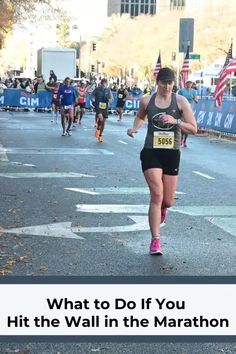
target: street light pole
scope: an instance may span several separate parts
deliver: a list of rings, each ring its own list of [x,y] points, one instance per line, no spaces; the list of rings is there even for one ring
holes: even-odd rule
[[[81,77],[81,53],[82,55],[81,47],[82,39],[80,34],[79,41],[79,63],[78,67],[79,71],[79,77]]]

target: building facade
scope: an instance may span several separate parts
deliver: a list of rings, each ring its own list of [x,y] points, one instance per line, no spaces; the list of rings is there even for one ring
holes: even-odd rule
[[[113,14],[129,14],[131,18],[144,14],[156,15],[156,0],[108,0],[108,16],[110,16]]]

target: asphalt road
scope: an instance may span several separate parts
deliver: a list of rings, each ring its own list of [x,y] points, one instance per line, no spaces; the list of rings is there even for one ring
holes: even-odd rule
[[[35,276],[39,275],[132,276],[209,276],[221,275],[228,276],[236,274],[235,252],[236,248],[236,194],[235,190],[236,178],[236,143],[199,136],[189,137],[189,147],[181,150],[181,168],[176,196],[176,203],[169,212],[167,224],[161,230],[164,255],[160,257],[149,256],[148,251],[150,236],[147,221],[147,212],[149,197],[140,166],[139,155],[145,136],[145,127],[132,139],[126,135],[127,128],[132,126],[134,115],[125,116],[123,123],[118,123],[116,116],[110,116],[108,120],[103,143],[99,143],[94,137],[94,115],[86,114],[82,125],[75,128],[71,137],[62,137],[60,125],[50,123],[50,114],[30,112],[0,112],[0,185],[1,193],[0,216],[0,274],[8,276],[17,275]],[[166,344],[102,344],[64,344],[58,345],[42,344],[2,345],[2,353],[16,352],[27,353],[88,353],[92,352],[115,353],[232,353],[236,350],[234,344]]]

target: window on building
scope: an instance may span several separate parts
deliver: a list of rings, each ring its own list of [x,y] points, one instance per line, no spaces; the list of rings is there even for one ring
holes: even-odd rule
[[[134,11],[136,17],[137,16],[139,15],[139,5],[137,4],[136,3]]]
[[[129,0],[125,1],[122,1],[121,4],[121,14],[125,13],[129,13]]]
[[[134,7],[133,3],[132,5],[131,3],[130,10],[130,16],[133,17],[135,16]]]
[[[152,4],[150,6],[150,14],[152,15],[156,14],[156,6]]]

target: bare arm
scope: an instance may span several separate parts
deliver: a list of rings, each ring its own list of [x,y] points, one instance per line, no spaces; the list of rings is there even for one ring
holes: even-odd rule
[[[140,102],[140,106],[136,116],[133,123],[133,127],[127,130],[127,134],[131,137],[135,136],[133,134],[138,132],[139,128],[140,129],[144,122],[146,114],[147,114],[146,110],[147,106],[148,103],[150,98],[145,97],[143,98],[142,98]]]
[[[180,127],[183,132],[187,134],[196,134],[197,132],[197,124],[191,107],[189,103],[185,97],[177,94],[176,98],[179,109],[182,111],[183,119],[180,123],[173,117],[170,115],[164,115],[163,114],[162,119],[164,123],[175,124],[179,124]]]
[[[189,103],[185,97],[177,95],[176,97],[177,99],[177,103],[181,109],[183,113],[183,120],[180,125],[181,129],[184,133],[191,134],[196,134],[197,132],[197,125],[196,120],[193,113],[192,109]]]

